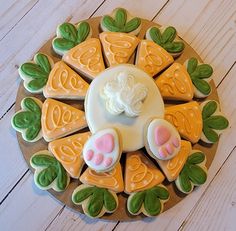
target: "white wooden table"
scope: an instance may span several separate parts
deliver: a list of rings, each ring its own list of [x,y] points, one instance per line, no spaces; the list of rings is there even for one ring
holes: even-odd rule
[[[0,141],[1,154],[0,169],[0,230],[123,230],[202,230],[236,230],[236,128],[236,0],[138,0],[63,0],[59,1],[35,0],[2,0],[0,6]],[[218,151],[209,172],[209,176],[206,184],[198,189],[176,206],[154,219],[149,218],[135,222],[108,222],[100,220],[93,220],[72,211],[58,202],[47,193],[37,189],[34,185],[33,178],[23,158],[17,142],[16,135],[10,124],[10,120],[14,112],[15,97],[20,80],[18,75],[17,68],[21,63],[31,59],[34,54],[48,39],[54,35],[57,25],[65,21],[77,22],[84,19],[109,13],[118,5],[126,8],[138,16],[163,24],[167,24],[175,26],[180,34],[200,55],[206,63],[210,63],[214,69],[214,79],[218,89],[222,109],[230,120],[231,126],[221,137]]]

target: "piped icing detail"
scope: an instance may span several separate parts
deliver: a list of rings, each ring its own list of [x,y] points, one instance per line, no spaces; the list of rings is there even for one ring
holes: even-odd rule
[[[180,148],[180,137],[175,127],[165,120],[163,119],[153,119],[147,126],[146,142],[146,148],[149,154],[156,159],[160,159],[165,160],[173,158],[179,152]]]
[[[125,178],[125,192],[128,193],[136,192],[151,188],[156,185],[160,184],[164,180],[164,176],[158,168],[140,151],[136,151],[136,152],[127,153],[126,156]]]
[[[86,127],[87,125],[84,112],[67,104],[51,99],[47,98],[43,104],[42,111],[42,117],[41,119],[43,136],[46,141],[51,141],[62,137],[70,134],[81,129]]]
[[[84,99],[88,89],[89,85],[86,81],[85,81],[74,71],[62,61],[58,61],[54,66],[49,75],[47,84],[43,90],[44,95],[47,99],[47,97],[52,98],[63,98]]]
[[[31,62],[27,62],[25,63],[20,66],[18,71],[20,76],[24,81],[24,86],[26,90],[32,93],[40,93],[44,90],[43,89],[47,82],[49,74],[54,64],[52,59],[47,55],[42,53],[38,53],[34,56],[34,60]]]
[[[174,62],[174,60],[172,56],[165,50],[163,48],[152,41],[146,40],[142,40],[139,45],[136,57],[136,65],[143,70],[153,77],[154,76]]]
[[[115,80],[110,81],[106,83],[101,92],[101,96],[105,101],[106,108],[108,112],[114,115],[118,115],[124,112],[126,116],[133,117],[141,115],[143,102],[147,96],[148,92],[148,88],[143,84],[135,81],[135,77],[132,75],[125,72],[120,72]]]
[[[105,172],[111,170],[119,160],[120,159],[121,149],[117,132],[113,129],[112,128],[108,128],[108,129],[101,130],[91,136],[91,137],[86,143],[83,150],[83,156],[86,163],[90,168],[98,172]]]
[[[86,133],[81,133],[64,138],[53,141],[48,144],[48,148],[49,150],[63,166],[72,178],[74,178],[78,179],[84,163],[82,152],[84,144],[88,140],[90,136],[90,132],[84,132]]]
[[[12,126],[14,129],[22,134],[22,138],[26,141],[30,142],[34,142],[40,139],[41,139],[42,135],[41,128],[41,114],[42,102],[36,98],[34,97],[25,97],[21,102],[21,110],[15,113],[11,121]]]
[[[139,42],[139,40],[136,36],[124,33],[110,32],[104,32],[99,34],[99,37],[101,41],[104,53],[105,56],[108,61],[108,66],[113,66],[118,64],[127,63],[133,53]]]
[[[104,70],[105,68],[102,55],[101,45],[99,39],[95,38],[90,38],[71,49],[63,56],[63,60],[69,65],[76,69],[83,74],[83,73],[87,75],[91,78],[95,78],[98,74]]]
[[[175,180],[178,176],[184,165],[192,149],[191,144],[189,141],[186,141],[182,140],[180,144],[181,146],[180,150],[179,151],[176,156],[175,156],[171,159],[167,160],[163,160],[157,159],[156,160],[158,164],[164,173],[167,178],[170,182]]]
[[[203,124],[200,106],[199,105],[195,100],[191,102],[174,106],[170,106],[165,108],[165,119],[175,126],[179,133],[183,138],[188,140],[193,143],[197,143],[200,138],[203,125]]]
[[[170,67],[161,74],[155,81],[158,87],[163,98],[169,100],[179,100],[188,101],[192,100],[194,93],[193,85],[190,77],[184,66],[178,63],[173,63]]]
[[[201,136],[201,140],[207,143],[214,143],[218,141],[219,139],[220,134],[229,126],[229,122],[225,116],[221,113],[219,104],[217,101],[213,100],[209,100],[204,102],[200,105],[202,110],[203,126],[203,128]]]
[[[124,189],[124,184],[123,180],[122,171],[120,163],[117,163],[117,164],[111,171],[107,172],[97,172],[91,169],[92,168],[87,168],[83,174],[81,175],[80,180],[82,183],[90,185],[95,185],[95,186],[109,189],[118,193],[118,192],[122,192]]]

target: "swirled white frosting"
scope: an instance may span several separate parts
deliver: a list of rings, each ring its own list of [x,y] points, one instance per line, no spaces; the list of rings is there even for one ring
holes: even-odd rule
[[[118,115],[124,112],[127,116],[132,117],[136,117],[141,113],[143,102],[147,95],[148,91],[147,87],[141,83],[136,83],[134,76],[130,75],[125,72],[120,72],[115,80],[107,82],[101,91],[101,97],[105,100],[106,108],[110,113],[114,115]]]

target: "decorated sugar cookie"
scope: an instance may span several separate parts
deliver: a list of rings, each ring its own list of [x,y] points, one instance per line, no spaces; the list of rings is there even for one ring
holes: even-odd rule
[[[90,168],[87,168],[83,174],[81,175],[80,180],[83,184],[89,185],[93,185],[99,187],[108,189],[113,191],[117,193],[125,191],[124,190],[124,185],[122,173],[121,165],[119,162],[111,171],[107,172],[100,173],[95,171]]]
[[[142,40],[139,45],[138,48],[136,56],[135,64],[140,68],[153,77],[161,71],[167,67],[174,62],[174,60],[172,56],[165,50],[160,46],[155,43],[155,42],[147,40]]]
[[[67,99],[84,99],[88,89],[89,85],[89,84],[67,65],[62,61],[58,61],[54,66],[49,75],[47,83],[44,89],[43,88],[43,93],[46,98]]]
[[[146,38],[154,42],[162,47],[174,57],[177,57],[182,54],[183,51],[185,46],[182,40],[177,36],[177,32],[175,28],[171,26],[158,28],[159,27],[153,26],[148,29],[146,33]]]
[[[41,121],[42,127],[42,131],[44,139],[49,142],[50,141],[66,136],[86,127],[87,125],[84,112],[69,105],[49,98],[44,101],[42,109],[42,117]]]
[[[26,141],[30,142],[34,142],[38,140],[42,137],[41,126],[41,114],[42,102],[36,98],[34,97],[25,97],[21,102],[21,110],[16,113],[15,114],[12,118],[11,122],[12,126],[14,129],[22,134],[22,138]]]
[[[116,193],[112,191],[105,188],[99,188],[99,187],[82,184],[75,189],[72,195],[72,202],[77,205],[82,205],[83,210],[86,215],[93,218],[98,218],[102,216],[106,213],[113,213],[118,207],[118,199]]]
[[[111,128],[107,128],[109,129],[104,129],[97,132],[91,136],[91,137],[86,143],[83,150],[83,156],[86,163],[90,168],[98,172],[105,172],[109,171],[114,168],[114,167],[119,161],[122,150],[122,145],[118,134],[116,130]]]
[[[102,72],[105,68],[103,60],[101,45],[99,39],[95,38],[90,38],[71,49],[63,56],[63,60],[69,65],[73,68],[75,69],[81,74],[90,79],[94,79],[98,74]]]
[[[203,184],[206,182],[207,178],[207,169],[205,165],[206,161],[206,157],[205,154],[200,151],[196,150],[192,150],[192,152],[190,153],[184,166],[175,182],[176,185],[179,190],[184,193],[187,194],[191,193],[194,187],[194,186],[198,186]]]
[[[141,19],[137,17],[133,17],[126,9],[120,8],[115,8],[111,14],[112,15],[107,15],[103,16],[100,24],[103,31],[118,32],[129,33],[135,35],[137,35],[139,32],[141,28]]]
[[[26,90],[32,93],[40,93],[44,90],[43,89],[47,82],[49,74],[54,64],[52,59],[47,55],[42,53],[38,53],[34,56],[34,60],[30,62],[25,63],[20,66],[18,71],[20,76],[24,81],[24,86]]]
[[[135,151],[137,152],[128,153],[126,154],[125,177],[125,192],[130,194],[128,198],[127,205],[127,209],[132,215],[136,215],[142,213],[148,216],[155,216],[159,214],[163,211],[164,204],[169,198],[169,193],[167,189],[161,184],[165,177],[161,172],[145,155],[142,151]]]
[[[118,64],[127,63],[133,53],[139,42],[139,40],[136,36],[124,33],[112,32],[104,32],[98,35],[101,41],[106,61],[108,66],[113,66]]]
[[[154,118],[149,122],[148,122],[144,136],[145,142],[145,146],[147,151],[152,157],[156,159],[167,160],[172,158],[177,155],[180,149],[180,137],[178,132],[174,126],[170,123],[163,119]]]
[[[86,132],[84,133],[80,133],[50,142],[48,146],[49,151],[50,151],[63,166],[72,178],[79,178],[84,162],[82,153],[83,147],[85,143],[89,138],[90,136],[90,132]]]
[[[203,131],[201,136],[201,140],[207,143],[214,143],[218,141],[219,139],[219,135],[229,126],[229,122],[225,116],[221,113],[220,109],[219,104],[217,101],[211,100],[207,100],[200,105],[202,110],[203,126]]]
[[[165,119],[175,126],[179,133],[181,137],[193,143],[194,143],[198,142],[201,136],[201,135],[203,124],[200,106],[199,105],[196,101],[193,101],[188,103],[171,106],[165,108]]]
[[[190,77],[186,69],[183,65],[180,64],[175,62],[166,70],[160,75],[159,75],[155,81],[158,87],[163,98],[167,100],[174,100],[191,101],[193,97],[194,93],[194,90],[192,82]]]
[[[190,76],[194,87],[194,96],[198,98],[202,98],[206,97],[211,94],[211,87],[209,83],[210,81],[210,77],[212,76],[213,72],[213,71],[212,67],[208,64],[204,64],[200,63],[195,57],[191,58],[185,62],[185,65]]]
[[[85,21],[82,21],[76,25],[66,22],[58,26],[57,29],[56,34],[57,34],[56,38],[53,39],[52,44],[53,50],[58,54],[62,56],[63,55],[68,51],[74,47],[92,36],[92,29],[89,24]]]
[[[56,191],[60,192],[65,190],[69,184],[70,180],[70,178],[67,173],[66,171],[60,163],[60,162],[56,160],[48,150],[43,150],[36,153],[31,157],[30,161],[30,165],[35,169],[34,176],[34,181],[37,186],[38,187],[43,190],[47,190],[51,188]]]
[[[156,159],[157,162],[160,167],[169,181],[171,182],[175,180],[179,175],[179,174],[183,167],[192,149],[191,143],[189,141],[181,140],[181,146],[180,150],[176,156],[169,160],[164,160]]]

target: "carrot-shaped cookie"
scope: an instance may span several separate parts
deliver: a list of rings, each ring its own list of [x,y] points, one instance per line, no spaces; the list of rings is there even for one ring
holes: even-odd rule
[[[21,102],[21,110],[16,113],[15,114],[12,118],[11,122],[12,126],[14,129],[22,134],[22,138],[26,141],[30,142],[34,142],[38,140],[42,137],[41,126],[41,114],[42,102],[36,98],[34,97],[25,97]]]
[[[63,55],[69,50],[71,49],[82,42],[91,37],[92,33],[92,29],[89,24],[85,21],[83,21],[75,25],[67,22],[60,24],[57,28],[56,34],[57,34],[56,38],[53,39],[52,44],[53,50],[58,54],[62,56]]]
[[[192,150],[189,154],[187,160],[178,177],[175,181],[175,183],[178,189],[182,192],[186,194],[187,194],[191,193],[194,187],[195,186],[199,186],[205,183],[207,179],[207,169],[205,165],[206,161],[206,157],[205,154],[200,151],[196,150]]]
[[[112,15],[107,15],[103,16],[100,24],[103,31],[118,32],[129,33],[135,35],[137,35],[139,32],[141,28],[141,19],[137,17],[133,17],[126,9],[120,8],[115,8],[111,14]]]
[[[201,110],[200,106],[199,105],[196,101],[193,101],[188,103],[171,106],[165,108],[165,119],[175,126],[179,133],[181,137],[193,143],[194,143],[198,142],[201,136],[203,125]]]
[[[159,75],[155,81],[158,87],[163,98],[167,100],[174,100],[191,101],[193,97],[194,93],[194,89],[191,78],[190,77],[185,67],[181,64],[175,62],[166,70],[160,75]]]
[[[86,127],[87,125],[84,112],[71,106],[53,99],[46,99],[44,103],[43,102],[42,113],[42,120],[41,118],[42,130],[43,136],[46,141],[51,141],[65,136],[73,133]]]
[[[101,44],[98,38],[90,38],[71,49],[64,55],[63,56],[63,60],[69,65],[75,69],[81,74],[88,78],[93,80],[97,75],[105,69],[102,53]]]
[[[136,36],[124,33],[110,32],[104,32],[100,34],[99,35],[100,41],[101,41],[105,57],[105,60],[108,66],[113,66],[119,64],[128,63],[129,60],[139,42],[139,40]]]
[[[42,53],[38,53],[34,56],[34,60],[23,64],[20,66],[18,71],[20,76],[24,81],[24,85],[25,89],[32,93],[40,93],[44,90],[43,89],[47,82],[49,74],[54,64],[53,60],[47,55]]]
[[[151,76],[153,77],[154,76],[167,67],[174,62],[174,60],[172,56],[165,50],[154,42],[149,40],[142,40],[139,45],[138,48],[136,56],[136,60],[135,62],[137,66],[146,72]]]
[[[182,54],[183,51],[185,46],[182,40],[177,36],[177,32],[175,28],[173,26],[163,27],[157,28],[159,27],[153,26],[148,29],[146,33],[146,38],[149,40],[151,40],[162,47],[174,57],[177,57]]]
[[[48,150],[43,150],[36,153],[31,157],[30,161],[30,165],[35,169],[34,176],[34,181],[37,186],[38,187],[43,190],[47,190],[51,188],[56,191],[60,192],[65,190],[69,184],[70,180],[70,178],[66,171],[60,163],[60,162],[56,160]]]
[[[49,143],[48,148],[49,150],[63,166],[72,178],[74,178],[78,179],[80,175],[82,168],[84,165],[84,161],[82,153],[83,148],[85,143],[90,136],[90,132],[86,132],[84,133],[80,133],[60,139],[55,140]]]
[[[156,216],[162,212],[164,207],[164,203],[169,199],[169,193],[167,189],[161,184],[164,180],[164,176],[158,168],[140,151],[130,153],[126,153],[125,181],[125,192],[130,194],[127,203],[127,207],[129,212],[134,215],[137,215],[141,213],[145,214],[147,216]]]
[[[219,139],[220,134],[229,126],[229,122],[225,116],[221,113],[219,104],[217,101],[213,100],[207,100],[200,105],[202,110],[203,126],[202,134],[201,136],[201,140],[207,143],[214,143],[218,141]]]

